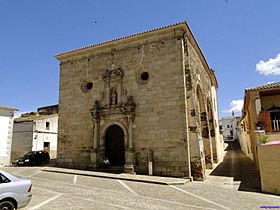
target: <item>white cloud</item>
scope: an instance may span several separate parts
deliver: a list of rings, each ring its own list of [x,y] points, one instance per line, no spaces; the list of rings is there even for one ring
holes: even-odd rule
[[[268,75],[272,74],[273,75],[280,75],[280,52],[275,58],[271,58],[267,61],[260,60],[256,65],[256,71],[257,71],[261,74]]]
[[[228,109],[222,112],[227,113],[231,113],[232,111],[235,112],[241,112],[243,107],[244,101],[242,100],[232,100],[229,106],[229,109]]]

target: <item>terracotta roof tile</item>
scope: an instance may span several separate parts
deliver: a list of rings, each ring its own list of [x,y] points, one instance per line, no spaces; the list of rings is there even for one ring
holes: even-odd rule
[[[181,22],[165,26],[149,30],[148,30],[141,32],[126,36],[114,39],[111,40],[98,43],[88,46],[72,50],[61,53],[56,54],[54,55],[55,57],[65,54],[78,51],[89,48],[100,45],[109,43],[120,40],[125,39],[131,37],[132,37],[143,34],[156,31],[171,27],[172,27],[182,24],[188,24],[186,23],[188,22],[184,21],[182,22]]]
[[[273,83],[268,83],[260,86],[244,89],[247,91],[262,90],[274,88],[280,88],[280,82],[271,82]]]
[[[24,117],[19,117],[14,119],[15,122],[30,122],[38,120],[42,120],[48,118],[55,117],[53,116],[58,116],[58,114],[53,114],[49,115],[32,115]]]

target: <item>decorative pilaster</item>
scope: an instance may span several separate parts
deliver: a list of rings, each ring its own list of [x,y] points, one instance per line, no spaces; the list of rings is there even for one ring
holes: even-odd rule
[[[128,149],[132,149],[133,147],[133,139],[132,139],[133,137],[132,132],[133,134],[132,123],[132,116],[130,115],[128,115],[128,136],[129,134],[128,138],[129,142],[128,140]]]
[[[125,108],[127,112],[128,124],[128,145],[126,151],[126,158],[125,156],[126,163],[124,167],[124,172],[134,174],[134,158],[133,139],[133,126],[132,128],[134,118],[135,116],[134,111],[135,113],[135,104],[133,101],[133,97],[129,95],[127,103],[125,104]]]
[[[93,144],[93,148],[91,152],[90,168],[95,169],[97,168],[99,161],[99,154],[98,156],[99,151],[98,148],[100,136],[100,120],[101,110],[100,103],[97,99],[95,102],[95,104],[91,110],[91,114],[93,118],[94,126],[94,135]]]

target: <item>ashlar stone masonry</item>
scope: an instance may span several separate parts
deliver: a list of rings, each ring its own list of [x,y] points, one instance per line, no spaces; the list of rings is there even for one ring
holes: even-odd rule
[[[217,81],[213,71],[209,67],[186,22],[176,24],[105,42],[59,54],[55,56],[60,62],[59,128],[58,135],[58,166],[83,169],[102,170],[105,157],[110,160],[110,168],[117,168],[130,173],[148,174],[148,160],[153,161],[153,175],[180,177],[193,177],[197,180],[203,180],[205,176],[205,167],[211,168],[214,161],[219,161],[222,143],[219,139],[216,90],[217,86]]]

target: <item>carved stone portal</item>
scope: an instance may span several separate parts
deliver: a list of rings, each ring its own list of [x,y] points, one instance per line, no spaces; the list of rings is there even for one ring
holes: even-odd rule
[[[127,134],[125,148],[125,160],[124,171],[128,173],[134,173],[134,159],[133,136],[133,126],[135,115],[135,109],[136,105],[132,96],[127,96],[127,91],[122,85],[122,81],[124,74],[121,68],[113,64],[107,69],[106,69],[102,76],[104,83],[104,89],[103,93],[104,97],[102,100],[95,100],[94,104],[91,110],[90,110],[94,124],[93,134],[94,138],[92,154],[91,161],[94,161],[90,164],[97,167],[102,165],[102,159],[104,159],[104,147],[100,146],[101,142],[104,142],[103,135],[105,134],[101,132],[105,129],[101,125],[112,125],[117,122],[123,125],[122,129],[126,131]]]

